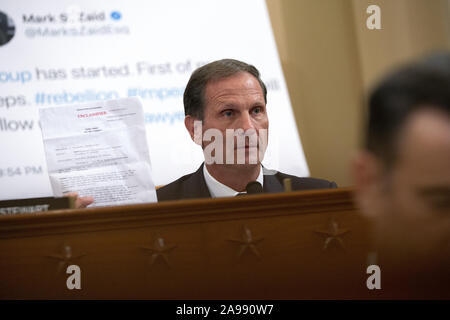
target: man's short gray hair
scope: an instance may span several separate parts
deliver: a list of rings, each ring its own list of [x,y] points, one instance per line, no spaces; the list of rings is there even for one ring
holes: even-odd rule
[[[222,59],[205,65],[195,70],[192,74],[188,82],[185,90],[183,99],[185,111],[185,115],[189,115],[203,120],[204,112],[204,101],[205,89],[208,82],[229,77],[241,72],[247,72],[254,76],[259,82],[263,92],[265,101],[267,104],[267,90],[265,85],[261,79],[259,71],[252,65],[233,59]]]

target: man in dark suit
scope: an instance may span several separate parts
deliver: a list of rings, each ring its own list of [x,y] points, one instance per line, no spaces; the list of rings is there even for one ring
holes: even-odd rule
[[[253,66],[237,60],[225,59],[204,65],[193,72],[184,92],[185,125],[193,141],[201,146],[206,160],[196,172],[186,175],[171,183],[157,190],[158,201],[200,198],[230,197],[246,193],[246,187],[249,182],[258,182],[264,193],[284,192],[283,179],[290,178],[292,190],[324,189],[337,187],[335,183],[320,179],[310,178],[302,178],[263,168],[261,163],[266,149],[269,123],[266,110],[267,89],[260,77],[259,71]],[[94,201],[91,197],[77,198],[77,207],[85,207]]]
[[[263,192],[272,193],[284,191],[283,180],[287,178],[291,179],[292,190],[299,190],[329,188],[336,188],[336,184],[325,180],[310,178],[301,178],[266,169],[260,164],[267,146],[267,136],[269,123],[266,110],[267,94],[267,89],[260,77],[259,71],[253,66],[240,61],[229,59],[224,59],[207,64],[194,71],[184,91],[185,125],[194,142],[202,146],[205,157],[205,161],[196,172],[186,175],[175,181],[157,190],[158,201],[183,199],[234,196],[240,193],[245,193],[247,184],[252,181],[256,181],[261,184]]]
[[[202,164],[199,169],[195,172],[184,176],[164,187],[157,190],[157,196],[159,201],[175,200],[182,199],[208,198],[212,197],[211,193],[205,181],[203,171],[204,164]],[[284,191],[284,187],[283,183],[284,179],[291,179],[292,190],[305,190],[316,189],[335,188],[337,187],[335,183],[320,179],[312,178],[301,178],[279,172],[273,174],[272,171],[263,168],[263,178],[262,189],[264,193],[275,193]],[[269,174],[264,174],[265,170]]]

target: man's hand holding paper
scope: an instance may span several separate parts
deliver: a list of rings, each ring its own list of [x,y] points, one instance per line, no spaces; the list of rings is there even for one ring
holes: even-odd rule
[[[73,192],[78,192],[80,206],[86,206],[89,202],[87,196],[92,196],[95,200],[92,206],[100,206],[152,202],[157,202],[155,187],[151,177],[151,166],[146,138],[142,106],[139,100],[135,98],[128,98],[80,105],[45,108],[40,110],[40,119],[49,175],[53,191],[55,196],[61,196]]]

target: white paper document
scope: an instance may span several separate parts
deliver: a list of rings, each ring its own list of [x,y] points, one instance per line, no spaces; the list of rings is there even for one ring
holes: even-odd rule
[[[153,202],[157,201],[156,192],[151,173],[151,166],[146,136],[142,104],[138,98],[126,98],[114,100],[94,102],[88,104],[43,108],[39,110],[40,122],[50,181],[55,196],[61,196],[69,192],[78,192],[79,196],[91,196],[95,199],[91,206],[105,206]]]

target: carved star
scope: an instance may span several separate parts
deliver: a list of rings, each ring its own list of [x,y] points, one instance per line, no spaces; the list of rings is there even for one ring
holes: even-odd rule
[[[324,252],[328,248],[329,244],[334,240],[338,242],[343,249],[346,250],[344,243],[341,237],[342,236],[350,231],[351,230],[345,229],[339,229],[338,223],[334,220],[331,220],[328,227],[328,230],[316,230],[315,232],[326,236],[326,237],[323,248]]]
[[[151,265],[152,267],[158,258],[163,259],[163,260],[170,269],[170,265],[169,261],[168,256],[170,252],[171,251],[177,247],[175,245],[167,246],[165,243],[164,239],[160,237],[158,237],[154,242],[153,247],[141,247],[142,249],[147,250],[151,252]]]
[[[70,265],[71,265],[73,261],[82,257],[86,255],[87,254],[82,254],[75,256],[73,256],[71,246],[64,244],[62,247],[60,254],[57,254],[47,255],[47,257],[59,260],[58,267],[58,272],[60,272],[66,269]]]
[[[261,258],[261,256],[256,247],[257,246],[255,245],[265,239],[263,238],[258,238],[254,239],[251,231],[248,227],[244,226],[242,236],[241,234],[241,239],[228,239],[228,241],[234,242],[240,244],[240,248],[237,255],[239,259],[243,254],[248,249],[259,258]]]

